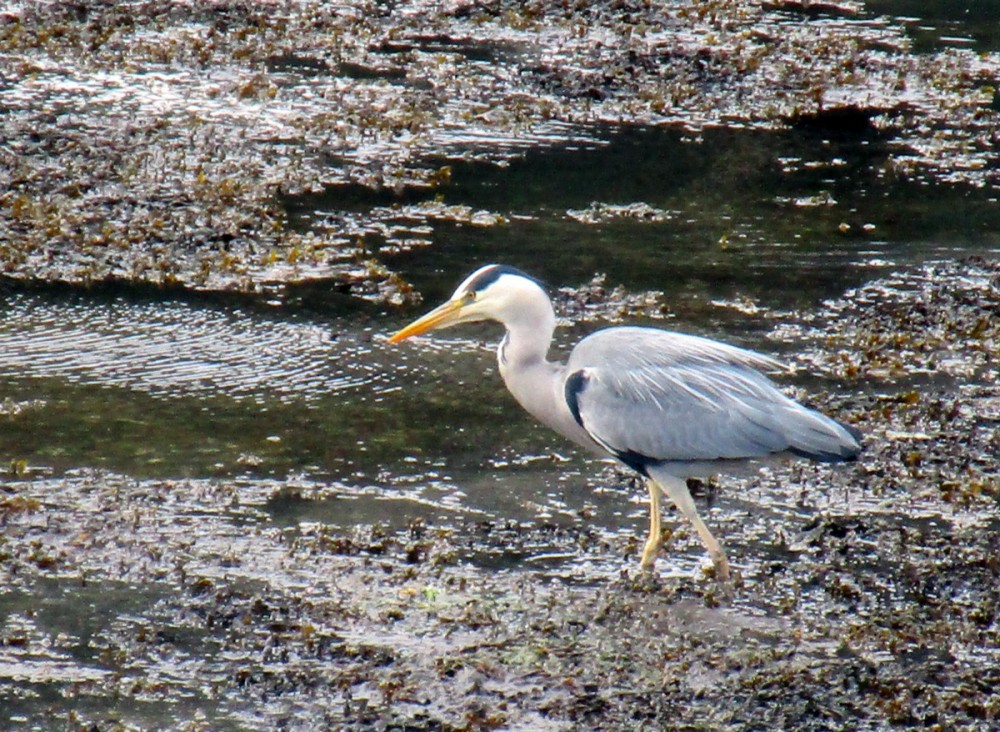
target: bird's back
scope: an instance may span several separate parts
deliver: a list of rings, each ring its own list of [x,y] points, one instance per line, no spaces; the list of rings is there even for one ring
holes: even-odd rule
[[[860,450],[857,433],[835,421],[786,397],[760,370],[786,370],[780,362],[766,356],[701,337],[642,327],[615,327],[596,332],[579,343],[568,359],[564,389],[566,402],[578,423],[600,444],[625,463],[642,471],[645,464],[674,465],[679,473],[701,474],[714,463],[764,458],[776,454],[790,453],[817,460],[836,461],[853,459]]]

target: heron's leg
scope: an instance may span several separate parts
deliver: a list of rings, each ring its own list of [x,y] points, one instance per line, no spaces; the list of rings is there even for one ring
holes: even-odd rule
[[[643,571],[652,569],[662,544],[661,509],[662,492],[658,484],[650,478],[646,482],[650,497],[650,525],[649,534],[641,558],[640,566]]]
[[[730,577],[729,565],[722,547],[709,530],[697,512],[696,507],[685,480],[672,476],[658,475],[656,481],[686,518],[691,522],[708,552],[714,564],[717,578],[723,581],[728,581]]]

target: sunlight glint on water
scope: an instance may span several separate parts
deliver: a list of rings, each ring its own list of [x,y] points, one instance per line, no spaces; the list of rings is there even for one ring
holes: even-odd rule
[[[238,310],[206,309],[178,302],[138,303],[119,300],[106,303],[79,303],[17,295],[0,315],[0,373],[12,376],[56,377],[79,383],[95,383],[125,387],[160,397],[224,394],[235,399],[265,395],[283,402],[292,399],[314,399],[323,394],[364,386],[376,393],[383,391],[383,369],[362,358],[371,349],[358,332],[335,333],[323,324],[249,315]]]

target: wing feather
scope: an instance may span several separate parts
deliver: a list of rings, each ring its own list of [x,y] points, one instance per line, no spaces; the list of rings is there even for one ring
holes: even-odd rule
[[[789,399],[758,369],[783,369],[781,363],[765,356],[703,338],[647,328],[622,327],[600,331],[583,340],[572,353],[567,364],[566,399],[575,418],[596,441],[617,456],[630,456],[631,462],[696,461],[757,458],[789,450],[821,459],[845,459],[857,452],[858,443],[840,424]]]

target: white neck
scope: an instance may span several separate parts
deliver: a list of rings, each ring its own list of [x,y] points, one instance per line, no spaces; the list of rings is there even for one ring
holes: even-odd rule
[[[547,354],[555,331],[556,320],[550,299],[539,289],[536,296],[520,299],[516,311],[504,313],[503,323],[507,331],[498,349],[499,370],[509,391],[521,405],[539,421],[588,449],[600,451],[586,433],[576,422],[566,405],[563,389],[565,364],[547,361]]]
[[[522,301],[515,312],[506,314],[503,323],[507,331],[498,356],[512,366],[516,365],[521,368],[538,363],[545,363],[554,333],[556,322],[554,311],[548,297],[539,291],[538,296],[528,301]]]

